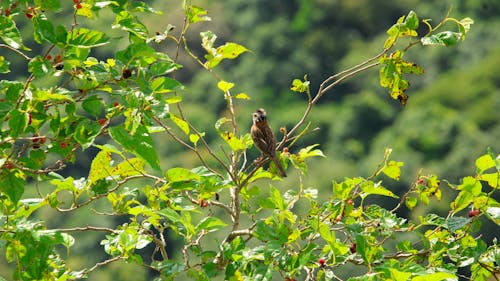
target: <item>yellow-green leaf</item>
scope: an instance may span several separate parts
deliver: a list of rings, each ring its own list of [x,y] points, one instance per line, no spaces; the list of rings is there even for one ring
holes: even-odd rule
[[[112,171],[110,164],[111,160],[111,154],[109,151],[105,150],[101,150],[95,157],[91,163],[91,167],[89,173],[89,177],[90,184],[96,183],[98,180],[103,179],[107,177],[112,175],[111,171]]]
[[[437,273],[425,274],[427,275],[416,276],[411,279],[411,281],[439,281],[447,279],[458,280],[457,276],[456,276],[453,274],[445,272],[435,272]]]
[[[224,80],[220,81],[219,81],[217,85],[220,90],[224,92],[224,93],[228,91],[232,88],[233,88],[234,84],[234,83],[224,81]]]
[[[140,158],[130,158],[132,159],[127,159],[113,168],[112,173],[114,175],[118,175],[123,178],[128,176],[137,175],[145,173],[144,166],[145,168],[145,161]]]
[[[170,114],[170,119],[187,135],[188,135],[190,131],[189,126],[187,122],[171,113]]]
[[[400,166],[401,168],[404,164],[403,162],[391,161],[384,167],[385,168],[381,171],[388,176],[393,179],[398,180],[400,179],[400,173],[401,175]]]
[[[478,173],[480,174],[484,171],[489,169],[495,167],[495,162],[493,158],[488,154],[484,154],[475,161],[475,164],[478,169]]]
[[[250,100],[249,99],[251,98],[245,93],[240,93],[236,94],[235,98],[240,99]]]

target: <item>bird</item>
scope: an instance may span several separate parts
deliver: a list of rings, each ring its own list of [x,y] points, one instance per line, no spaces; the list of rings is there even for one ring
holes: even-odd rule
[[[252,116],[253,122],[251,129],[251,135],[254,143],[257,148],[261,151],[264,156],[268,156],[275,164],[278,170],[281,177],[286,177],[286,174],[276,154],[276,140],[272,130],[269,125],[267,121],[267,117],[266,112],[263,108],[259,108],[254,112]]]

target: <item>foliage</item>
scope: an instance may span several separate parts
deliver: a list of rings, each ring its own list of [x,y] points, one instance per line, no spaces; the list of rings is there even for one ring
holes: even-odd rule
[[[249,50],[234,42],[219,44],[213,31],[202,32],[200,42],[205,54],[203,58],[195,53],[186,38],[191,27],[210,20],[206,10],[187,1],[182,3],[185,19],[179,33],[173,33],[171,26],[152,36],[137,15],[141,13],[160,13],[141,1],[73,1],[73,23],[57,24],[53,18],[70,7],[57,1],[11,1],[2,2],[0,25],[1,48],[26,60],[29,77],[23,81],[0,80],[1,107],[0,116],[5,121],[1,131],[0,218],[0,238],[6,260],[15,266],[13,278],[17,280],[71,280],[85,278],[99,268],[120,260],[139,265],[155,272],[158,280],[172,280],[180,276],[204,281],[219,275],[229,280],[269,280],[279,276],[286,280],[304,279],[311,280],[339,279],[337,269],[355,265],[363,269],[348,280],[432,280],[459,279],[461,268],[468,268],[472,280],[484,280],[498,274],[500,250],[496,242],[483,241],[479,233],[483,216],[499,225],[500,205],[494,198],[500,182],[500,157],[490,150],[476,160],[476,173],[455,184],[433,175],[420,175],[401,198],[384,185],[382,175],[398,181],[404,163],[388,159],[392,150],[387,149],[383,160],[371,176],[347,178],[332,184],[332,195],[321,199],[316,189],[303,187],[302,180],[308,173],[308,158],[324,156],[315,144],[295,149],[296,141],[313,130],[306,121],[318,100],[341,82],[368,69],[380,67],[380,85],[389,89],[390,97],[405,105],[408,97],[405,93],[409,86],[405,74],[423,74],[423,68],[404,58],[405,51],[416,46],[449,46],[461,43],[473,22],[468,18],[458,20],[448,17],[435,26],[424,20],[429,32],[419,38],[417,31],[420,21],[414,11],[400,18],[387,32],[388,36],[380,54],[353,67],[327,78],[313,95],[307,77],[293,80],[291,88],[294,95],[305,95],[307,103],[303,114],[291,129],[281,128],[280,157],[285,166],[291,165],[300,179],[293,188],[283,191],[269,182],[280,180],[272,165],[265,171],[266,157],[250,162],[246,152],[253,146],[250,135],[238,127],[236,103],[248,103],[251,96],[245,93],[233,93],[236,84],[225,80],[216,69],[227,60],[235,59]],[[216,121],[214,130],[194,127],[183,99],[187,88],[175,77],[182,67],[176,55],[183,50],[204,71],[211,73],[226,105],[227,115]],[[126,218],[126,222],[112,227],[92,226],[92,222],[72,228],[51,228],[35,217],[38,210],[53,209],[60,214],[86,212],[86,205],[98,209],[97,214]],[[74,270],[69,264],[71,251],[82,232],[99,232],[107,235],[100,242],[107,257],[93,266]],[[80,26],[82,18],[97,18],[105,11],[114,14],[114,27],[128,36],[129,42],[108,58],[93,58],[91,51],[114,41],[104,31]],[[198,157],[199,167],[165,167],[154,142],[154,135],[171,138]],[[429,213],[415,221],[397,215],[404,206],[411,209],[440,199],[443,188],[457,191],[446,216]],[[64,175],[64,168],[78,158],[77,152],[97,149],[87,176],[79,179]],[[15,21],[27,18],[32,26],[33,38],[42,51],[31,57]],[[376,195],[400,200],[392,210],[366,202]],[[170,235],[176,235],[183,244],[178,258],[168,253]],[[207,142],[205,134],[216,133],[224,144],[216,149]],[[3,54],[0,58],[0,71],[7,74],[12,66]],[[157,46],[168,43],[176,45],[170,54],[157,51]],[[457,31],[441,30],[446,22],[456,22]],[[30,182],[36,182],[36,193],[28,192]],[[50,184],[49,192],[38,188],[42,184]],[[147,255],[140,251],[152,245]],[[55,77],[55,82],[43,85]]]

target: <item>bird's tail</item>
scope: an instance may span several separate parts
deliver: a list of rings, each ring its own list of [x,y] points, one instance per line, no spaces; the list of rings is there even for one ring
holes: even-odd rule
[[[275,155],[272,159],[275,164],[275,165],[277,168],[281,177],[285,177],[287,176],[280,162],[278,157]]]

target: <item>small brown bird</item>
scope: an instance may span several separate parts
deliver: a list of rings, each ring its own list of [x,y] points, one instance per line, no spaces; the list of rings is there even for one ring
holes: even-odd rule
[[[256,110],[253,114],[253,124],[251,128],[251,135],[254,143],[257,148],[261,151],[263,155],[270,157],[275,164],[279,171],[281,177],[286,177],[286,174],[282,167],[276,154],[276,140],[272,130],[268,124],[267,119],[266,113],[264,109],[261,108]]]

